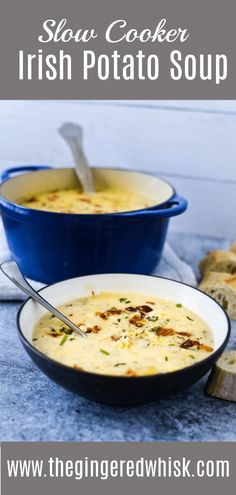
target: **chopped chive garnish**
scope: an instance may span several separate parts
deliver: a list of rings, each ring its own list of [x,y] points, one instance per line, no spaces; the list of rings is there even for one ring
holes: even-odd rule
[[[171,343],[167,345],[171,346],[175,346],[175,344],[173,343]]]
[[[154,322],[158,320],[158,316],[153,316],[151,317],[147,317],[148,320],[152,322]]]
[[[120,302],[125,302],[126,300],[126,298],[124,297],[122,297],[120,298],[119,299]]]
[[[35,341],[39,340],[36,338],[31,339],[34,341]]]
[[[126,363],[116,363],[114,366],[116,367],[126,365]]]
[[[175,307],[181,308],[183,306],[181,305],[183,304],[179,303],[175,305],[177,306]]]
[[[67,327],[63,326],[64,327],[61,327],[60,331],[68,335],[72,334],[73,330]]]
[[[75,337],[71,338],[68,340],[72,341],[75,340]]]
[[[103,354],[108,356],[109,355],[111,354],[107,351],[103,349],[100,349],[100,352],[103,353]]]
[[[192,355],[189,355],[189,357],[193,358],[191,359],[196,359],[196,357]]]
[[[93,296],[95,295],[95,292],[93,290],[91,291]]]
[[[165,357],[165,361],[168,361],[168,357],[166,355]]]
[[[191,321],[194,321],[191,317],[187,316],[186,317],[187,319]]]
[[[131,303],[131,301],[130,300],[126,300],[126,303]]]
[[[68,336],[66,333],[61,340],[60,343],[61,346],[65,343],[68,338]]]
[[[155,327],[154,327],[149,330],[152,332],[157,333],[159,330],[159,326]]]

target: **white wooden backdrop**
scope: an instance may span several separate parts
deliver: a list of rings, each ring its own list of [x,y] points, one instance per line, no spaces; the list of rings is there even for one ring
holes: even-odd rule
[[[236,100],[233,101],[0,101],[0,169],[16,164],[43,163],[59,166],[70,165],[72,161],[69,151],[57,132],[58,127],[65,121],[73,121],[83,125],[85,136],[85,147],[90,162],[97,165],[120,167],[152,171],[172,182],[179,194],[184,195],[189,201],[189,211],[171,222],[171,229],[181,232],[188,232],[216,236],[236,237]]]

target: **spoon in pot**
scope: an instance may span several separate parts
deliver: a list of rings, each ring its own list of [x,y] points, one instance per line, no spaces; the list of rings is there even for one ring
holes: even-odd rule
[[[31,297],[61,321],[65,324],[71,329],[79,334],[83,337],[87,337],[87,335],[82,329],[77,326],[69,319],[54,307],[37,292],[33,288],[27,281],[20,270],[16,262],[12,261],[7,261],[0,264],[0,268],[5,275],[21,290],[25,293]]]
[[[95,190],[92,173],[87,159],[83,150],[82,143],[83,134],[81,126],[71,123],[65,123],[59,128],[59,132],[64,139],[67,143],[71,151],[75,161],[75,171],[84,191],[88,193],[94,192]]]

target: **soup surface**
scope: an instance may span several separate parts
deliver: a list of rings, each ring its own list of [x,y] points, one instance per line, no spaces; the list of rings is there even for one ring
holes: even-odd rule
[[[33,345],[44,354],[59,362],[79,370],[84,370],[101,374],[114,375],[136,376],[170,372],[189,366],[207,357],[213,350],[214,345],[212,332],[206,323],[197,315],[177,302],[173,302],[139,294],[101,293],[78,299],[63,305],[59,309],[87,333],[87,338],[83,338],[64,325],[54,316],[47,314],[38,322],[34,330],[32,341]]]
[[[23,198],[20,202],[21,205],[30,208],[55,212],[89,214],[110,213],[136,210],[146,208],[154,204],[153,200],[149,200],[138,193],[132,191],[119,188],[108,187],[90,194],[85,193],[78,189],[62,189],[49,192],[43,192],[27,198]]]

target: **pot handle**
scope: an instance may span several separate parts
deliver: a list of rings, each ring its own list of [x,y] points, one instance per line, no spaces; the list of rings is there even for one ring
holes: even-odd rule
[[[4,181],[8,180],[12,175],[22,173],[20,172],[26,173],[28,172],[41,170],[46,169],[51,169],[52,167],[44,165],[21,165],[23,166],[12,167],[4,170],[1,175],[1,180]]]
[[[174,216],[180,215],[182,213],[187,209],[188,203],[186,199],[178,195],[174,195],[166,204],[165,208],[160,208],[159,210],[157,206],[157,208],[148,210],[148,209],[141,212],[132,212],[133,214],[136,213],[137,216],[143,215],[148,216],[157,216],[161,218],[168,218]]]

